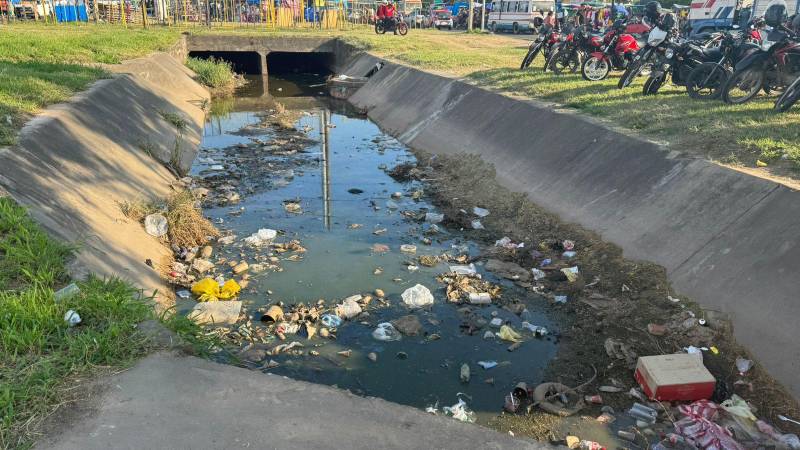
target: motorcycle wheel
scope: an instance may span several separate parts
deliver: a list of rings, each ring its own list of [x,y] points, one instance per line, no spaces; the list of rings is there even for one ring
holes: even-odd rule
[[[622,89],[630,85],[635,78],[639,75],[648,59],[649,59],[650,52],[644,51],[641,56],[637,55],[636,59],[629,64],[618,83],[618,89]]]
[[[397,26],[397,32],[402,36],[403,36],[407,35],[409,30],[408,25],[404,22],[400,22]]]
[[[787,112],[800,98],[800,78],[797,78],[793,83],[786,88],[781,96],[777,100],[774,106],[774,112]]]
[[[756,68],[750,68],[734,73],[729,79],[722,92],[722,98],[726,103],[733,104],[743,104],[755,97],[762,88],[764,83],[764,72]]]
[[[649,77],[646,81],[643,87],[643,95],[653,95],[657,94],[659,89],[664,83],[666,79],[666,75],[662,75],[657,77]]]
[[[569,72],[575,74],[580,67],[580,59],[577,51],[570,55],[565,52],[558,52],[561,54],[556,56],[550,69],[556,74],[559,75]]]
[[[543,44],[539,43],[531,49],[530,49],[521,63],[520,70],[523,70],[529,67],[540,51]]]
[[[610,66],[607,60],[594,57],[588,57],[583,63],[581,67],[581,74],[584,79],[590,81],[599,81],[605,79],[608,75],[610,71]]]
[[[725,85],[731,74],[730,70],[715,63],[702,63],[693,69],[689,75],[686,84],[687,91],[690,98],[698,100],[709,100],[718,99],[721,94],[721,88]]]
[[[376,23],[375,26],[375,30],[376,34],[385,34],[386,31],[383,25],[378,23]]]
[[[551,49],[550,54],[548,58],[546,58],[543,68],[543,71],[546,72],[553,69],[552,68],[554,61],[561,49],[558,47],[553,47],[555,48]]]

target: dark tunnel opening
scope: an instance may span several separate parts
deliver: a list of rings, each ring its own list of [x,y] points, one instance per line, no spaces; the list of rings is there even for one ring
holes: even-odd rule
[[[331,68],[335,59],[333,53],[319,52],[270,52],[267,56],[267,62],[268,72],[272,75],[307,74],[327,75],[331,73]]]
[[[255,52],[219,51],[191,51],[188,56],[203,59],[211,59],[209,58],[219,59],[230,63],[235,73],[242,74],[251,74],[256,75],[261,74],[261,59],[259,53]]]

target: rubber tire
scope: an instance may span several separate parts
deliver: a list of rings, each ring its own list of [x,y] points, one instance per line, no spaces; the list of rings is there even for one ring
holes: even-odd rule
[[[397,25],[396,30],[398,34],[402,36],[406,36],[408,34],[409,28],[407,24],[403,22],[402,22]]]
[[[742,104],[748,102],[758,94],[762,90],[764,82],[764,72],[760,70],[752,68],[749,68],[742,71],[736,72],[730,77],[722,92],[722,98],[725,103],[732,104]],[[757,75],[756,89],[752,89],[752,92],[738,99],[732,100],[730,97],[730,92],[738,83],[738,81],[746,75],[753,72]]]
[[[630,85],[635,78],[639,75],[650,56],[650,52],[645,51],[639,59],[637,59],[630,63],[621,77],[617,85],[618,89],[622,89]]]
[[[497,31],[496,22],[492,22],[490,26],[490,29],[492,33],[496,33]]]
[[[529,50],[521,63],[520,70],[523,70],[529,67],[530,65],[535,59],[539,53],[544,43],[538,43],[534,48]]]
[[[600,61],[605,63],[605,73],[599,78],[593,79],[589,78],[586,74],[586,68],[590,61],[594,61],[598,59],[594,57],[589,57],[584,60],[581,66],[581,74],[584,80],[591,81],[599,81],[603,80],[607,78],[610,72],[610,65],[609,61]]]
[[[519,27],[518,23],[514,22],[512,25],[512,30],[513,34],[519,34]]]
[[[782,94],[776,101],[774,108],[774,112],[787,112],[800,98],[800,76],[795,81],[786,88]]]
[[[656,95],[661,86],[663,85],[666,79],[666,75],[663,75],[657,78],[648,77],[643,87],[643,95]]]
[[[556,45],[553,47],[555,48],[551,48],[550,54],[549,56],[545,61],[543,68],[543,72],[547,72],[547,71],[552,69],[553,60],[561,50],[560,46]]]
[[[386,31],[383,25],[376,23],[375,26],[375,30],[376,34],[382,35],[380,34],[385,34]]]
[[[692,70],[687,79],[686,84],[687,92],[690,98],[697,100],[714,100],[720,98],[722,89],[726,84],[732,73],[729,69],[719,66],[715,63],[708,62],[699,65]],[[700,94],[697,90],[704,87],[698,84],[704,81],[713,69],[714,77],[721,77],[711,94],[707,95]]]
[[[569,63],[568,70],[571,73],[576,73],[580,69],[581,65],[580,57],[578,52],[576,51],[573,58],[565,62]],[[558,68],[557,63],[563,59],[563,56],[561,59],[557,58],[553,59],[552,65],[550,68],[556,75],[560,75],[568,71],[561,68]]]

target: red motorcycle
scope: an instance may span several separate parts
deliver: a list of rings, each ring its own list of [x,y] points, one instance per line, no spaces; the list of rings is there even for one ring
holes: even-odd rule
[[[590,44],[598,50],[590,53],[589,57],[582,64],[581,71],[583,78],[590,81],[600,81],[607,77],[611,69],[618,70],[624,70],[640,48],[638,41],[626,29],[626,25],[623,21],[617,20],[611,29],[602,38],[595,36],[591,38]]]
[[[559,40],[559,33],[548,26],[541,26],[538,37],[530,45],[528,51],[521,64],[520,69],[523,70],[529,66],[540,52],[543,54],[545,62],[549,58],[551,49]]]

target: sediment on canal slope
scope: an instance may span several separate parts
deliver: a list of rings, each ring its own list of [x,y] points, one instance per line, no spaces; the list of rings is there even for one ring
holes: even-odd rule
[[[149,293],[157,289],[164,291],[157,272],[144,263],[148,258],[156,263],[169,255],[169,249],[147,234],[141,225],[124,217],[117,202],[167,197],[170,193],[169,184],[177,178],[164,164],[177,157],[183,170],[189,168],[201,139],[204,116],[203,107],[209,96],[207,91],[192,79],[192,74],[173,54],[160,53],[107,68],[116,74],[110,79],[98,81],[88,90],[74,97],[70,102],[50,107],[23,127],[16,146],[0,150],[0,185],[55,237],[80,246],[73,272],[92,272],[104,276],[116,275],[129,280]],[[180,58],[182,50],[177,46],[174,54]]]
[[[800,398],[800,342],[796,338],[796,318],[800,316],[797,275],[800,271],[800,247],[797,236],[800,229],[800,194],[786,187],[667,150],[654,143],[623,134],[593,120],[531,102],[518,100],[452,79],[389,63],[349,100],[368,112],[369,118],[413,148],[441,154],[475,153],[496,167],[499,183],[514,191],[526,193],[533,202],[569,220],[601,234],[603,238],[623,248],[627,258],[653,261],[665,267],[676,290],[709,308],[731,313],[738,341],[751,349],[768,371]],[[380,60],[366,53],[353,59],[343,73],[362,77]]]

